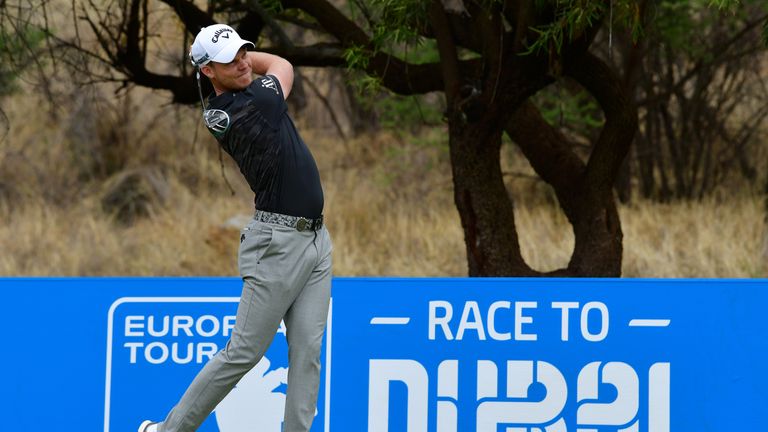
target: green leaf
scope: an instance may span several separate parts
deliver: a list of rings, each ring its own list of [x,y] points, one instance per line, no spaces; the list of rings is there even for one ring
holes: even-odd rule
[[[0,96],[9,94],[17,90],[15,82],[24,69],[32,62],[46,37],[46,33],[40,28],[29,25],[24,28],[16,30],[12,29],[0,28]]]
[[[367,69],[370,60],[370,56],[365,48],[360,46],[353,46],[346,49],[343,54],[344,58],[349,69],[356,69],[363,70]]]

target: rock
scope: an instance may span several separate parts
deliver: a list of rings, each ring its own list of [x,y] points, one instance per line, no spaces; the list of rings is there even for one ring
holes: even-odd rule
[[[253,217],[249,215],[241,214],[232,217],[223,223],[210,227],[207,232],[205,243],[209,246],[221,256],[231,256],[237,253],[240,230],[246,226]]]
[[[232,228],[238,230],[238,231],[243,228],[253,219],[253,215],[242,214],[238,214],[228,219],[223,225],[223,227],[227,228]]]
[[[442,0],[442,5],[443,3],[444,8],[447,12],[461,15],[468,14],[468,12],[462,0]]]
[[[108,179],[104,185],[100,200],[103,211],[114,216],[115,220],[123,224],[130,225],[138,219],[150,216],[167,203],[170,195],[170,187],[166,179],[159,169],[151,167],[142,167],[122,171]]]

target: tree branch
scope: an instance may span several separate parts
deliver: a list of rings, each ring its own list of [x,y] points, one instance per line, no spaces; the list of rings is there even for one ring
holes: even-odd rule
[[[319,43],[314,45],[304,46],[276,46],[259,48],[261,51],[277,55],[286,58],[295,66],[326,67],[342,67],[346,65],[344,57],[344,49],[337,43]]]
[[[572,191],[579,185],[586,166],[572,150],[575,145],[559,130],[547,123],[533,103],[527,100],[509,117],[504,125],[504,129],[511,139],[516,143],[539,177],[553,187],[567,217],[572,220],[573,206],[569,204],[576,194]]]
[[[375,50],[368,35],[359,27],[326,0],[283,0],[283,7],[288,8],[296,8],[302,10],[313,17],[328,33],[336,38],[344,49],[356,47],[366,49],[372,54],[365,72],[381,79],[384,86],[396,93],[405,95],[425,93],[442,89],[442,82],[440,78],[440,64],[436,63],[428,64],[411,64],[391,54]],[[285,57],[293,61],[292,57]]]
[[[626,91],[618,74],[600,59],[588,52],[581,56],[568,58],[564,65],[564,73],[573,78],[595,97],[605,116],[605,124],[595,145],[588,161],[585,181],[597,190],[610,190],[618,173],[620,167],[629,150],[632,141],[637,129],[637,109],[630,94]]]
[[[141,22],[139,15],[141,0],[131,0],[128,16],[126,16],[124,46],[117,49],[117,59],[120,63],[124,64],[130,69],[144,67],[145,63],[145,53],[141,51],[140,46],[141,34],[140,36]]]
[[[635,103],[639,106],[648,106],[667,98],[683,89],[691,79],[693,79],[699,75],[703,69],[720,66],[737,59],[752,54],[761,50],[760,46],[749,47],[735,54],[728,50],[731,46],[741,41],[745,34],[759,26],[764,20],[768,23],[768,13],[757,19],[746,23],[743,29],[735,34],[721,45],[713,47],[710,51],[715,55],[710,59],[705,58],[696,63],[672,86],[664,92],[650,96],[650,94]]]
[[[441,70],[444,84],[446,99],[449,109],[452,110],[458,96],[460,87],[460,77],[458,56],[455,43],[451,32],[451,28],[442,4],[439,0],[432,0],[429,10],[429,14],[436,39],[442,65]]]
[[[326,0],[283,0],[284,7],[301,9],[316,19],[321,26],[330,34],[335,36],[344,46],[355,46],[366,47],[370,45],[370,40],[367,34],[360,28]]]
[[[501,77],[504,51],[504,30],[501,15],[500,5],[495,3],[490,5],[480,6],[473,2],[469,6],[469,12],[473,17],[473,26],[482,39],[482,54],[485,61],[485,68],[484,73],[485,83],[483,92],[489,95],[489,104],[493,104]]]
[[[187,31],[192,35],[196,35],[202,27],[205,27],[216,23],[212,17],[206,12],[197,7],[191,0],[159,0],[173,9],[175,13],[184,25]]]

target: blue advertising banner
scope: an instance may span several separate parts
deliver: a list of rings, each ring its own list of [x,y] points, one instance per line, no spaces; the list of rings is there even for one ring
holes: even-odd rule
[[[334,291],[331,431],[541,432],[760,430],[766,427],[761,412],[768,400],[768,374],[764,371],[768,355],[765,314],[768,303],[767,281],[657,280],[428,280],[367,280]]]
[[[468,432],[638,432],[763,430],[762,408],[768,405],[767,338],[768,280],[530,279],[364,279],[336,278],[322,358],[321,387],[313,432]],[[233,327],[241,281],[234,278],[116,278],[48,279],[0,278],[0,329],[3,333],[1,409],[5,423],[14,431],[134,431],[142,419],[162,419],[204,363],[224,346]],[[285,330],[282,326],[264,359],[242,379],[199,430],[280,432],[288,366]]]

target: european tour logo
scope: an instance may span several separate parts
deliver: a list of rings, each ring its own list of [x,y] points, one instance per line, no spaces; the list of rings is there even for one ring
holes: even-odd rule
[[[162,418],[172,406],[203,365],[220,350],[224,348],[234,328],[238,297],[170,297],[166,298],[125,298],[117,301],[110,310],[105,403],[105,432],[121,430],[121,425],[139,423],[142,417]],[[259,423],[265,432],[279,432],[281,428],[288,371],[286,329],[282,322],[274,340],[261,362],[243,377],[234,390],[218,405],[209,419],[201,426],[200,431],[245,432],[254,424]]]

